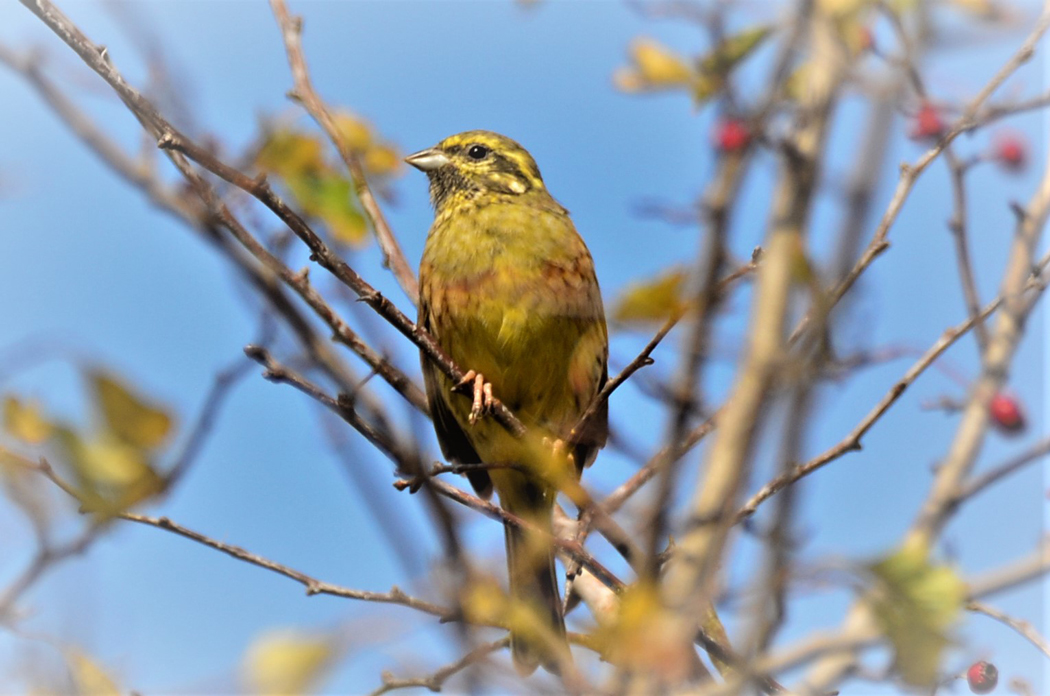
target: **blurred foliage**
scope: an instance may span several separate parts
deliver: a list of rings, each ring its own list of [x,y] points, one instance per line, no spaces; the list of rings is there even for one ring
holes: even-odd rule
[[[161,492],[165,482],[154,466],[155,457],[168,441],[173,427],[172,418],[168,411],[140,395],[116,376],[102,369],[88,369],[84,374],[91,396],[89,403],[94,423],[92,427],[83,429],[47,416],[40,406],[9,395],[4,399],[4,427],[8,435],[27,445],[44,448],[43,452],[57,452],[63,468],[68,469],[74,480],[77,494],[84,509],[102,516],[115,515]],[[29,496],[24,507],[35,523],[47,517],[40,497],[30,494],[24,479],[25,469],[9,454],[3,468],[5,485]]]
[[[75,693],[81,696],[119,696],[123,693],[111,676],[92,659],[78,650],[70,648],[64,651]]]
[[[255,156],[255,164],[263,171],[279,178],[294,199],[295,206],[313,221],[322,223],[330,232],[333,239],[343,244],[359,246],[368,240],[368,225],[352,182],[343,164],[326,155],[331,149],[322,133],[307,133],[291,128],[280,128],[269,133]],[[359,158],[372,186],[382,194],[389,180],[401,173],[401,156],[395,147],[380,139],[366,121],[346,112],[340,112],[333,116],[338,131],[351,151]]]
[[[638,326],[648,326],[655,322],[662,322],[673,316],[681,314],[686,308],[687,301],[684,296],[687,278],[685,268],[674,267],[646,280],[629,284],[615,302],[612,311],[612,319],[619,323]]]
[[[165,441],[170,432],[172,425],[171,417],[166,412],[144,400],[115,378],[102,371],[93,371],[88,375],[95,392],[95,400],[109,430],[121,441],[136,449],[147,450],[157,447]]]
[[[28,467],[26,462],[11,452],[0,447],[0,482],[7,498],[20,508],[31,522],[38,537],[46,538],[51,518],[51,507],[49,503],[47,484],[39,474]]]
[[[915,687],[930,687],[937,681],[942,653],[951,641],[947,631],[960,615],[966,596],[966,586],[953,570],[946,566],[931,564],[925,549],[905,547],[869,567],[876,581],[871,606],[880,626],[893,646],[896,666],[905,682]]]
[[[724,81],[731,71],[757,48],[770,33],[770,28],[762,26],[748,29],[728,37],[712,50],[691,60],[677,54],[653,39],[642,38],[635,41],[630,48],[631,64],[614,72],[614,84],[621,90],[629,93],[648,92],[682,89],[688,90],[698,104],[710,99],[722,89]]]
[[[286,694],[302,694],[314,690],[340,652],[330,635],[318,633],[307,633],[289,629],[273,629],[260,634],[247,649],[242,664],[242,676],[247,686],[255,693]]]
[[[11,395],[4,398],[3,413],[4,428],[15,438],[30,445],[37,445],[42,443],[50,437],[53,431],[53,427],[44,417],[38,404],[31,402],[24,402]]]
[[[647,582],[633,585],[625,589],[621,595],[617,613],[614,621],[608,625],[601,626],[595,632],[595,638],[604,659],[620,667],[649,669],[655,667],[655,671],[672,681],[685,677],[691,670],[697,656],[687,647],[668,639],[674,633],[670,629],[671,617],[664,608],[658,587]]]

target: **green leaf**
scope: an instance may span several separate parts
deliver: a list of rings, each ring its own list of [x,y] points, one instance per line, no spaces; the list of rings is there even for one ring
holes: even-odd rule
[[[303,210],[308,216],[322,220],[328,227],[334,238],[343,243],[357,245],[366,241],[368,229],[364,218],[354,202],[352,183],[346,178],[332,172],[306,173],[287,178],[287,184]]]
[[[888,557],[871,565],[870,570],[876,580],[872,601],[872,607],[882,629],[894,648],[896,666],[905,682],[916,687],[931,687],[936,681],[943,651],[950,643],[949,630],[962,610],[966,595],[966,586],[950,567],[931,564],[925,551],[921,549],[903,548]]]
[[[699,67],[701,72],[708,75],[725,75],[734,68],[740,62],[750,55],[772,32],[769,26],[760,26],[745,30],[725,39],[716,47],[700,58]]]

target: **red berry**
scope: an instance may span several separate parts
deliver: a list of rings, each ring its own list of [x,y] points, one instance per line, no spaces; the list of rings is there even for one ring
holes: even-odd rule
[[[987,694],[994,690],[998,681],[998,670],[994,665],[986,661],[978,661],[969,667],[966,674],[969,687],[972,692],[978,694]]]
[[[1023,170],[1027,163],[1028,155],[1027,143],[1020,136],[1013,134],[1004,134],[997,137],[994,147],[994,159],[1004,168],[1010,171],[1017,172]]]
[[[938,109],[929,103],[924,103],[919,110],[914,119],[909,135],[913,140],[936,139],[942,136],[946,128],[945,124]]]
[[[998,393],[990,400],[989,409],[993,425],[1002,432],[1012,434],[1022,432],[1026,425],[1025,416],[1017,400],[1003,393]]]
[[[729,119],[721,121],[717,126],[715,133],[715,145],[724,152],[737,152],[747,147],[751,138],[750,130],[744,122],[736,119]]]

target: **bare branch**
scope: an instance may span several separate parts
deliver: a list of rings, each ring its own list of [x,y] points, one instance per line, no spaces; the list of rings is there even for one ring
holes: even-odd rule
[[[329,595],[370,602],[401,605],[439,618],[444,622],[457,620],[461,618],[450,610],[426,601],[407,595],[395,586],[388,592],[382,593],[351,589],[321,581],[287,566],[254,554],[240,547],[216,540],[172,521],[166,517],[153,517],[127,512],[121,514],[120,518],[136,523],[158,528],[178,535],[222,552],[234,558],[268,570],[293,580],[303,585],[308,595]]]
[[[989,97],[995,92],[1010,75],[1031,58],[1039,41],[1050,27],[1050,12],[1043,12],[1031,33],[1020,48],[998,71],[970,102],[962,114],[948,129],[938,143],[912,164],[901,164],[901,172],[897,186],[868,246],[843,280],[830,292],[826,309],[830,310],[840,300],[875,259],[889,247],[888,233],[920,175],[958,135],[975,127],[978,123],[976,116]],[[795,342],[811,320],[808,315],[801,320],[792,333],[790,341]]]
[[[481,645],[457,660],[424,677],[408,678],[396,678],[388,673],[383,674],[383,685],[370,694],[376,696],[400,689],[423,687],[433,692],[440,692],[447,680],[464,669],[483,661],[493,653],[506,649],[509,645],[510,640],[509,636],[502,639]]]
[[[414,305],[418,304],[418,283],[368,184],[363,167],[356,153],[351,150],[324,103],[313,88],[301,46],[302,17],[291,17],[283,0],[271,0],[271,7],[281,30],[295,85],[291,97],[301,103],[335,145],[350,173],[355,189],[375,233],[384,257],[384,266],[390,269],[408,298]]]
[[[966,606],[969,611],[984,614],[1010,627],[1030,642],[1045,655],[1050,659],[1050,645],[1035,629],[1030,622],[1018,619],[979,601],[969,601]]]

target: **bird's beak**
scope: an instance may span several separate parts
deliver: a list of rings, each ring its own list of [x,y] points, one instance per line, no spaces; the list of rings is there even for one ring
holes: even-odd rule
[[[430,148],[415,153],[406,157],[405,162],[424,172],[430,172],[438,169],[450,163],[449,157],[443,152],[435,148]]]

